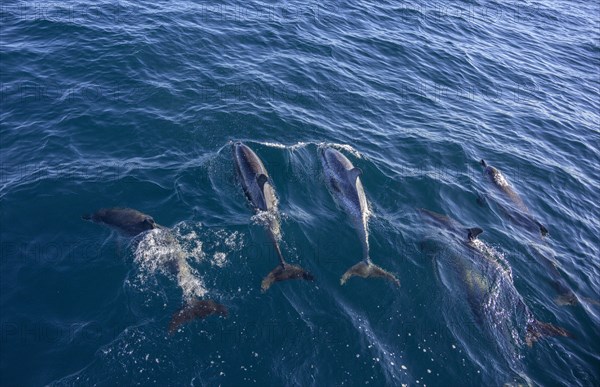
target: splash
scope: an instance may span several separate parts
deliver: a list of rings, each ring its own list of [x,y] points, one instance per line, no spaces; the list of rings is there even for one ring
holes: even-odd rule
[[[218,252],[213,255],[213,259],[211,260],[211,264],[220,267],[220,268],[224,267],[227,263],[227,255],[222,252]]]
[[[229,232],[221,228],[202,227],[199,223],[180,222],[171,229],[155,229],[143,234],[136,244],[134,254],[134,261],[137,265],[139,270],[135,278],[135,284],[147,291],[149,283],[156,283],[158,276],[164,276],[175,281],[181,290],[184,301],[189,301],[195,298],[203,298],[209,292],[201,272],[205,274],[209,271],[202,269],[200,273],[195,267],[205,265],[220,269],[228,265],[228,256],[231,252],[240,251],[244,246],[244,236],[239,231]]]
[[[510,187],[509,183],[508,182],[502,173],[498,172],[498,173],[494,175],[494,179],[496,183],[497,184],[502,187]]]
[[[186,301],[190,301],[195,298],[202,298],[208,292],[203,281],[200,277],[198,272],[194,269],[183,259],[178,261],[178,273],[177,278],[178,286],[182,289],[183,295],[183,299]]]
[[[269,227],[280,219],[278,219],[278,214],[274,211],[258,211],[256,214],[251,217],[251,221],[256,224],[261,225],[267,227]]]
[[[170,276],[176,273],[177,282],[183,293],[184,300],[203,297],[207,292],[204,282],[195,269],[191,267],[187,261],[187,257],[191,256],[200,261],[204,256],[202,252],[202,244],[194,233],[179,235],[177,225],[172,231],[160,229],[152,230],[144,235],[137,245],[134,255],[134,260],[139,268],[138,281],[144,285],[150,278],[158,274]]]
[[[513,282],[512,269],[510,265],[505,256],[505,254],[492,246],[479,239],[474,239],[470,244],[487,259],[495,268],[502,271],[502,274],[506,276],[507,280]]]

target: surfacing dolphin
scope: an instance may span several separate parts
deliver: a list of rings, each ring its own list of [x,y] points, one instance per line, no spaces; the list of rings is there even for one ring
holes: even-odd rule
[[[162,227],[156,223],[152,217],[134,209],[128,208],[103,208],[91,214],[86,214],[82,216],[82,219],[91,221],[97,223],[104,224],[125,234],[132,237],[141,234],[142,232]]]
[[[265,215],[267,230],[274,247],[279,258],[280,264],[265,277],[260,285],[263,292],[269,289],[271,285],[275,282],[292,279],[314,280],[313,275],[298,266],[287,263],[283,257],[279,244],[281,236],[276,196],[270,179],[267,171],[259,157],[247,146],[240,142],[233,143],[233,153],[236,169],[246,196],[252,205],[256,213]]]
[[[369,255],[368,226],[369,213],[367,201],[360,178],[362,171],[354,166],[342,153],[331,147],[323,147],[320,152],[322,164],[325,172],[326,181],[333,196],[348,215],[359,236],[362,246],[362,260],[353,266],[344,273],[340,281],[343,286],[351,276],[359,276],[364,278],[375,277],[386,278],[399,286],[400,282],[395,276],[372,262]]]
[[[546,336],[558,336],[573,337],[570,333],[563,328],[537,320],[515,287],[512,278],[512,271],[507,262],[500,262],[493,256],[492,249],[477,237],[484,231],[480,228],[466,228],[450,217],[424,209],[419,209],[420,214],[435,225],[450,232],[456,243],[465,248],[459,259],[455,262],[460,276],[464,282],[469,305],[478,323],[489,322],[490,327],[497,327],[506,323],[505,313],[519,311],[526,319],[525,342],[530,348],[539,338]]]
[[[548,229],[536,219],[534,217],[522,199],[510,184],[503,174],[496,168],[488,164],[482,159],[480,162],[484,169],[484,173],[497,188],[509,199],[511,203],[517,207],[518,212],[510,211],[503,207],[501,209],[510,220],[525,227],[534,227],[538,228],[542,236],[546,236],[548,233]]]
[[[91,214],[82,215],[82,219],[105,225],[115,229],[128,236],[133,237],[137,236],[149,230],[158,229],[165,234],[161,240],[165,243],[178,247],[179,243],[171,231],[167,228],[157,224],[151,216],[134,209],[128,208],[103,208]],[[183,324],[191,321],[197,318],[203,318],[214,314],[226,317],[228,313],[226,307],[212,300],[189,299],[181,310],[174,314],[169,325],[169,333],[173,333]],[[178,281],[181,285],[187,276],[191,276],[191,269],[185,258],[181,248],[174,248],[175,253],[172,260],[168,262],[168,266],[177,276]]]

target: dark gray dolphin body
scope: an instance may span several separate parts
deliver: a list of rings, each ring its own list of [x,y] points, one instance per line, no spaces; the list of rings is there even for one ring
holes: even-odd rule
[[[277,206],[277,201],[274,190],[267,171],[259,157],[247,146],[240,142],[233,143],[233,154],[237,172],[245,194],[257,213],[262,213],[266,214],[267,230],[279,258],[280,264],[264,278],[261,285],[261,290],[266,291],[275,282],[291,279],[297,279],[314,280],[311,274],[300,267],[287,263],[283,257],[279,244],[281,237]]]
[[[522,199],[513,188],[508,181],[500,171],[494,167],[489,165],[483,160],[479,161],[484,168],[484,173],[495,186],[508,198],[511,203],[517,207],[517,212],[502,207],[502,210],[507,218],[509,218],[512,222],[529,228],[535,226],[540,232],[542,236],[546,236],[548,232],[547,228],[537,220],[532,215]]]
[[[368,229],[368,221],[369,215],[368,204],[360,178],[362,171],[354,166],[341,152],[329,147],[321,149],[321,159],[325,173],[326,180],[333,196],[348,215],[359,236],[362,246],[362,261],[348,269],[341,278],[342,286],[351,276],[359,276],[364,278],[373,277],[380,277],[385,278],[399,285],[399,280],[392,274],[372,263],[369,254]]]
[[[101,223],[116,229],[129,236],[135,236],[145,231],[157,228],[161,228],[154,220],[152,217],[134,209],[128,208],[103,208],[89,215],[83,215],[82,219],[92,221],[96,223]]]
[[[573,337],[570,333],[562,328],[537,320],[520,295],[514,285],[512,277],[512,271],[507,262],[500,262],[490,254],[491,249],[477,237],[484,231],[479,228],[466,228],[452,218],[424,209],[419,209],[420,214],[435,225],[450,232],[455,239],[465,250],[462,255],[456,263],[459,275],[464,283],[469,305],[479,324],[487,319],[493,327],[503,323],[502,319],[497,319],[507,311],[517,311],[523,314],[526,320],[525,341],[527,345],[531,347],[535,341],[544,336],[560,336]],[[490,310],[485,308],[503,308],[503,310]],[[468,261],[470,256],[474,261]]]
[[[105,208],[97,211],[89,215],[82,215],[83,219],[106,225],[119,231],[131,237],[134,237],[149,230],[158,229],[165,232],[164,239],[165,243],[174,244],[178,244],[178,242],[170,230],[157,224],[151,216],[134,209],[128,208]],[[205,300],[193,299],[187,301],[185,306],[179,311],[175,313],[169,326],[169,332],[172,333],[178,329],[182,324],[189,322],[197,318],[203,318],[213,314],[227,316],[227,309],[224,305],[219,304],[212,300]],[[174,250],[178,252],[169,263],[169,266],[176,275],[179,281],[186,275],[190,275],[190,268],[180,248]]]

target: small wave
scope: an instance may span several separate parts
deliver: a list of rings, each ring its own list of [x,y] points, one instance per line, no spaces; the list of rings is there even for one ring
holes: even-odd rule
[[[324,142],[318,144],[319,148],[322,148],[327,146],[346,151],[350,153],[357,158],[362,159],[363,155],[356,149],[350,145],[349,144],[329,143],[324,143]]]
[[[256,143],[269,147],[283,149],[296,150],[307,146],[311,144],[301,141],[291,145],[287,145],[275,142],[256,141]]]
[[[384,374],[388,384],[398,384],[399,381],[405,381],[409,377],[406,371],[406,367],[402,363],[402,355],[393,350],[393,346],[385,342],[375,331],[366,317],[352,308],[352,307],[342,300],[336,297],[336,301],[358,333],[363,345],[374,355],[373,359],[381,368]]]
[[[274,211],[258,211],[256,214],[251,217],[251,221],[255,224],[257,224],[268,227],[268,226],[274,222],[278,221],[278,214]]]

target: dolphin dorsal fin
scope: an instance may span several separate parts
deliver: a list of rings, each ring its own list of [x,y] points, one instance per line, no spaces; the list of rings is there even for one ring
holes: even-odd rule
[[[256,180],[258,185],[261,190],[263,189],[264,185],[268,180],[268,177],[264,174],[260,173],[262,174],[260,174],[256,176]]]
[[[477,238],[479,234],[480,234],[484,231],[482,229],[478,227],[473,227],[475,228],[471,228],[467,229],[468,233],[468,240],[473,240]]]
[[[362,176],[362,171],[360,168],[356,167],[352,168],[353,169],[348,170],[348,174],[351,179],[351,180],[355,181],[361,174]]]

